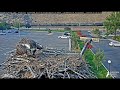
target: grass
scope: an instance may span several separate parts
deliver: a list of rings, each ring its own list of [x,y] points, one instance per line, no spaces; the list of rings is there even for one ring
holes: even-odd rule
[[[88,62],[91,67],[91,69],[95,74],[98,78],[106,78],[107,72],[107,71],[101,63],[101,65],[98,69],[97,71],[97,67],[96,67],[94,62],[93,61],[94,55],[91,50],[86,50],[88,51],[85,51],[84,57],[87,62]]]
[[[98,69],[97,71],[97,68],[93,60],[94,56],[93,52],[89,49],[87,49],[84,54],[83,57],[86,61],[91,67],[91,69],[90,67],[91,71],[93,71],[96,76],[101,79],[104,78],[106,78],[107,72],[107,71],[103,65],[101,63],[101,65]],[[84,46],[84,42],[77,38],[77,41],[79,45],[80,49],[81,51]],[[77,32],[72,32],[72,36],[76,37],[73,35],[77,35],[78,34],[74,34]],[[108,78],[112,78],[110,75]]]
[[[48,33],[48,30],[42,29],[31,29],[28,31],[36,31],[34,32],[38,31],[36,32],[47,31]],[[51,30],[51,32],[65,32],[70,30],[59,30],[55,29],[57,30]]]
[[[52,30],[52,32],[65,32],[67,30]]]
[[[84,46],[84,41],[83,43],[80,39],[78,40],[80,49],[81,49],[81,51]]]

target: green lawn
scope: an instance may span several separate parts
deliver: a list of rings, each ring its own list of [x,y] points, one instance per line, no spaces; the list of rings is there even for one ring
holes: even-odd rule
[[[94,55],[91,50],[86,50],[84,56],[85,60],[88,62],[91,67],[91,69],[94,73],[95,71],[96,76],[99,78],[106,78],[107,71],[101,63],[101,65],[98,69],[97,71],[97,67],[96,67],[94,62],[93,61]]]
[[[52,30],[52,32],[65,32],[67,30]]]
[[[34,30],[28,30],[31,31],[37,31],[35,32],[47,31],[48,33],[48,30],[42,29],[36,29]],[[51,30],[51,32],[65,32],[70,30],[59,30],[55,29],[57,30]]]

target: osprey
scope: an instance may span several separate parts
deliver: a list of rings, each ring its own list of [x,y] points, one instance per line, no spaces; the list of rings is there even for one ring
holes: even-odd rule
[[[30,45],[28,44],[22,44],[22,46],[24,46],[28,49],[30,49]]]
[[[39,49],[39,50],[43,49],[43,46],[41,45],[37,45],[39,44],[34,41],[26,38],[23,38],[19,43],[20,46],[19,47],[23,48],[27,51],[23,52],[26,53],[28,55],[35,55],[36,50]],[[20,48],[19,50],[21,51]],[[18,50],[18,49],[17,48],[17,50]]]
[[[39,49],[41,49],[39,50],[43,49],[42,45],[40,46],[36,45],[35,47],[30,46],[30,44],[22,44],[22,46],[26,47],[26,49],[30,51],[31,54],[32,52],[32,55],[35,55],[36,50]]]

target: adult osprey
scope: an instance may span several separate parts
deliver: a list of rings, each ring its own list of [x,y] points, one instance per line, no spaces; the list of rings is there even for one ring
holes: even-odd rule
[[[34,41],[26,38],[24,38],[19,42],[17,50],[19,51],[17,52],[23,52],[21,53],[26,54],[35,55],[36,50],[39,49],[39,50],[43,49],[43,46],[41,45],[37,45],[39,44]]]

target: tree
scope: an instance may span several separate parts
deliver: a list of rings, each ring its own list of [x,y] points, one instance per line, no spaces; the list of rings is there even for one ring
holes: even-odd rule
[[[98,37],[100,38],[100,34],[101,34],[99,29],[97,28],[91,32],[93,32],[93,34],[94,34]]]
[[[2,33],[4,29],[5,31],[6,27],[6,23],[5,22],[1,22],[0,25],[0,30],[2,30]]]
[[[48,33],[51,33],[51,29],[48,29]]]
[[[104,24],[104,28],[105,27],[107,31],[107,35],[111,34],[115,33],[114,34],[116,38],[116,32],[118,28],[119,30],[120,26],[120,12],[114,12],[109,16],[107,17],[103,24]]]
[[[104,52],[99,49],[95,54],[95,55],[93,60],[97,68],[98,71],[98,68],[103,64],[101,64],[103,60],[105,60]]]
[[[13,23],[13,27],[19,28],[18,29],[19,31],[19,29],[22,25],[22,24],[18,22],[14,22],[16,23]]]
[[[11,25],[7,23],[5,25],[6,29],[11,29]]]
[[[76,34],[78,33],[71,31],[72,33],[71,32],[72,38],[71,37],[72,41],[72,47],[74,50],[78,50],[79,49],[78,42],[79,38]]]

